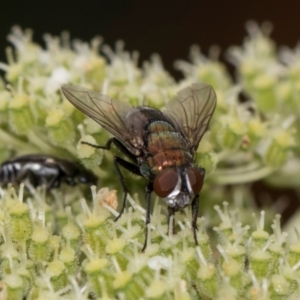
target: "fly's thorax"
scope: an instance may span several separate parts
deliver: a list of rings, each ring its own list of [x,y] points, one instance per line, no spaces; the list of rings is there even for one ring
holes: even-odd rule
[[[145,133],[145,128],[149,122],[149,121],[145,115],[143,114],[139,108],[134,108],[129,111],[125,117],[125,124],[128,131],[132,137],[131,141],[130,141],[133,146],[138,149],[142,148],[144,144],[142,136],[143,137]]]
[[[147,133],[149,125],[154,119],[158,118],[162,118],[162,113],[156,109],[142,106],[143,107],[137,107],[130,110],[125,117],[125,124],[126,128],[132,137],[131,143],[134,147],[139,149],[143,148],[144,144],[144,138]]]
[[[154,121],[150,123],[148,128],[149,132],[153,133],[170,132],[176,132],[176,131],[173,125],[166,121],[158,120],[160,121]]]
[[[193,166],[186,166],[177,168],[174,167],[168,168],[164,170],[157,174],[153,182],[153,188],[156,194],[164,200],[168,206],[173,208],[176,210],[183,208],[191,203],[192,199],[199,194],[202,189],[205,171],[201,168],[197,168]]]

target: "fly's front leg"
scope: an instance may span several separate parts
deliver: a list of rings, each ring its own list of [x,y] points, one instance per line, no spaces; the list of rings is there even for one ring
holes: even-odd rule
[[[116,218],[115,221],[117,221],[122,215],[125,209],[126,205],[127,196],[129,191],[128,190],[127,186],[126,186],[124,178],[119,167],[119,165],[126,169],[132,173],[136,175],[142,176],[140,172],[139,167],[117,156],[115,156],[114,159],[114,165],[117,172],[118,177],[122,186],[122,187],[124,194],[123,202],[121,210],[119,214]]]
[[[175,234],[175,220],[174,215],[175,217],[175,212],[174,208],[168,206],[168,234],[170,233],[170,229],[172,230],[171,233],[174,234]],[[173,216],[172,224],[170,224],[171,222],[171,217]],[[170,227],[171,225],[171,229]]]
[[[133,155],[118,139],[114,138],[110,138],[104,146],[101,146],[97,145],[82,141],[81,144],[85,144],[98,149],[109,150],[111,149],[111,145],[114,144],[122,153],[135,162],[136,162],[136,156]]]
[[[192,209],[192,227],[194,239],[196,245],[198,245],[198,243],[196,231],[198,230],[197,225],[197,221],[199,206],[199,195],[196,195],[192,201],[192,205],[191,203]]]
[[[145,239],[144,244],[142,250],[142,252],[144,252],[147,246],[148,236],[148,226],[150,223],[151,219],[150,215],[151,201],[150,203],[151,194],[153,190],[153,185],[154,184],[150,183],[146,186],[146,213],[145,230]]]
[[[124,193],[124,196],[121,210],[119,214],[116,218],[115,221],[117,221],[122,215],[125,209],[128,192],[129,192],[119,166],[121,166],[129,171],[134,174],[139,176],[143,176],[142,175],[138,166],[127,161],[121,158],[122,157],[115,156],[114,159],[114,165]],[[91,146],[95,148],[106,150],[110,150],[112,144],[114,144],[120,151],[134,162],[137,163],[137,159],[136,158],[118,139],[114,138],[110,138],[104,146],[95,145],[87,142],[82,142],[80,143],[85,144]]]

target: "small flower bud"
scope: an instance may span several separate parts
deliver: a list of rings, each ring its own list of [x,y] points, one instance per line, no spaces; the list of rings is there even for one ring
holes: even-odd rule
[[[180,262],[181,263],[186,266],[186,273],[191,275],[194,278],[196,278],[197,273],[199,266],[199,264],[197,260],[196,261],[195,248],[186,248],[179,252],[179,256],[178,258]]]
[[[145,293],[146,298],[149,299],[163,299],[167,289],[166,286],[165,282],[162,280],[155,280],[151,282],[150,286],[147,287]]]
[[[47,267],[46,270],[46,274],[50,276],[50,280],[52,284],[55,291],[59,290],[66,286],[67,282],[68,282],[66,274],[66,270],[65,266],[63,262],[59,260],[55,260],[51,262],[50,262]]]
[[[129,271],[125,270],[127,271],[122,271],[118,273],[116,273],[114,277],[115,277],[113,283],[113,287],[118,290],[120,290],[125,289],[128,284],[132,279],[132,275]]]
[[[111,240],[107,241],[107,244],[105,248],[106,253],[110,255],[114,255],[117,261],[121,268],[125,268],[128,262],[126,258],[125,258],[123,254],[126,246],[126,240],[121,238],[114,238]]]
[[[64,264],[65,265],[67,274],[75,275],[78,266],[78,262],[77,257],[75,254],[75,250],[69,247],[63,247],[59,255],[59,258]]]
[[[23,73],[24,65],[21,63],[15,63],[10,65],[6,73],[5,79],[6,77],[7,81],[12,83],[17,82],[20,77],[20,73],[21,75]]]
[[[196,160],[198,164],[199,165],[205,169],[207,175],[208,174],[209,174],[215,170],[218,160],[216,153],[212,151],[206,151],[206,149],[201,147],[200,146],[200,150],[196,153]]]
[[[261,249],[265,246],[267,241],[268,241],[269,237],[269,233],[263,230],[255,230],[257,231],[253,231],[252,235],[251,233],[252,239],[252,249]]]
[[[28,253],[31,259],[36,262],[48,261],[50,258],[51,253],[51,249],[49,246],[49,233],[47,228],[43,227],[40,225],[41,226],[36,226],[33,231],[31,238],[30,247],[29,245]]]
[[[23,282],[23,286],[22,291],[23,289],[23,295],[27,295],[27,294],[32,287],[33,285],[33,277],[31,272],[25,268],[23,267],[21,267],[16,270],[16,274],[20,276],[21,277]]]
[[[229,116],[225,116],[221,118],[220,117],[219,131],[217,135],[217,138],[221,146],[226,149],[234,149],[240,147],[244,135],[246,131],[246,127],[245,124],[240,121],[237,116],[233,115]]]
[[[11,230],[12,238],[16,241],[24,241],[28,240],[31,235],[32,231],[32,222],[28,205],[24,203],[19,203],[9,208],[9,213],[10,217],[9,226],[10,232]]]
[[[9,104],[9,100],[10,102],[12,97],[11,94],[7,91],[3,90],[3,92],[1,89],[0,94],[0,124],[6,124],[7,122],[7,109]]]
[[[253,81],[254,97],[253,96],[255,103],[256,103],[259,110],[264,113],[269,113],[273,112],[276,108],[276,100],[277,98],[275,92],[276,83],[276,79],[272,76],[266,74],[262,74],[262,75],[257,76],[255,80]]]
[[[86,77],[89,82],[94,82],[98,85],[105,79],[106,73],[106,67],[105,60],[100,56],[92,55],[89,60],[88,65],[87,64],[85,69],[86,75]]]
[[[75,140],[75,133],[73,127],[73,125],[70,120],[65,117],[65,112],[61,109],[53,109],[48,112],[48,115],[46,119],[46,125],[48,129],[48,135],[50,140],[52,144],[62,147],[67,147],[73,144]]]
[[[249,258],[250,263],[250,267],[254,274],[257,278],[263,278],[268,276],[269,275],[272,268],[272,258],[271,254],[267,251],[257,250],[253,250],[255,251],[251,251]]]
[[[300,243],[295,243],[297,244],[293,244],[289,245],[288,252],[288,262],[290,266],[293,266],[297,264],[300,260]]]
[[[5,299],[22,299],[24,293],[23,292],[23,282],[22,278],[18,275],[14,274],[8,274],[10,275],[6,275],[3,279],[3,281],[5,285]]]
[[[230,284],[234,287],[239,291],[242,291],[244,288],[244,275],[243,277],[244,271],[244,265],[241,265],[240,262],[237,261],[233,259],[228,259],[230,260],[225,260],[222,265],[222,269],[224,273],[230,280]]]
[[[98,216],[96,217],[97,216],[87,219],[82,223],[84,227],[83,238],[84,243],[89,244],[94,251],[102,251],[106,247],[108,234],[108,229],[107,222],[105,217]]]
[[[69,242],[70,243],[70,247],[74,249],[76,252],[79,248],[81,243],[81,234],[80,230],[77,225],[76,225],[72,223],[69,223],[63,227],[62,230],[62,236],[64,239],[64,240]]]
[[[123,250],[126,244],[126,241],[124,239],[120,238],[116,238],[109,241],[108,242],[106,248],[105,246],[105,251],[109,254],[110,254],[114,255]]]
[[[4,274],[9,274],[12,272],[12,268],[14,263],[18,262],[19,256],[19,254],[17,250],[12,242],[13,241],[8,240],[0,246],[1,259],[0,270],[0,275],[2,278]]]
[[[267,130],[265,122],[264,124],[260,119],[251,119],[248,123],[248,135],[250,139],[252,145],[254,145],[263,137],[267,134]]]
[[[53,260],[55,261],[50,262],[46,269],[46,274],[50,276],[50,280],[55,291],[57,291],[61,289],[67,285],[68,281],[66,273],[66,269],[64,264],[62,261],[58,260]]]
[[[199,290],[203,296],[208,297],[214,299],[218,293],[219,279],[217,270],[213,264],[209,263],[205,264],[207,265],[201,265],[200,269],[198,270],[197,277],[198,279],[196,285],[197,285]]]
[[[30,100],[28,96],[26,95],[18,94],[13,97],[13,98],[9,103],[9,124],[11,128],[16,134],[21,135],[25,135],[31,130],[34,125],[34,117],[30,108],[29,104]]]
[[[107,269],[109,262],[107,259],[103,258],[97,258],[99,259],[94,259],[90,260],[84,267],[84,270],[87,275],[87,276],[92,287],[93,292],[99,297],[103,296],[102,295],[102,292],[101,283],[99,279],[102,278],[105,282],[106,289],[109,295],[113,289],[112,285],[113,279],[111,273]]]
[[[98,167],[101,164],[103,156],[103,151],[101,150],[86,144],[81,143],[83,142],[87,142],[91,144],[96,145],[97,144],[95,140],[92,136],[88,135],[84,135],[84,137],[80,139],[76,147],[78,157],[82,160],[83,164],[88,168]]]
[[[271,288],[270,286],[271,293],[270,298],[273,299],[280,299],[278,298],[284,299],[284,298],[289,296],[291,292],[290,289],[290,284],[282,275],[278,274],[274,274],[271,279]]]
[[[286,162],[290,148],[295,144],[294,139],[292,135],[289,131],[279,130],[276,134],[270,144],[264,156],[264,159],[267,164],[273,167],[277,167],[281,166]]]

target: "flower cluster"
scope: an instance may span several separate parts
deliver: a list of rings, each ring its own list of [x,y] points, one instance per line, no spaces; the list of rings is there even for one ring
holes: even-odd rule
[[[40,153],[71,158],[80,162],[99,176],[101,188],[98,192],[92,188],[92,197],[82,193],[80,188],[65,187],[64,195],[59,191],[52,191],[49,195],[38,189],[31,189],[32,195],[24,195],[21,185],[18,197],[11,187],[0,189],[0,224],[1,235],[0,254],[0,274],[3,290],[8,299],[43,299],[47,297],[54,299],[87,299],[91,296],[102,299],[221,299],[225,292],[228,299],[299,299],[299,232],[296,241],[286,243],[286,234],[281,232],[279,218],[274,216],[274,209],[270,204],[257,222],[248,211],[257,212],[247,183],[262,179],[274,186],[293,188],[299,186],[300,170],[300,141],[296,129],[300,124],[300,113],[297,103],[299,93],[300,67],[299,48],[278,50],[270,37],[271,27],[267,22],[261,26],[249,21],[247,28],[249,34],[242,45],[229,48],[226,57],[236,67],[235,81],[231,78],[225,66],[219,59],[219,48],[212,47],[208,56],[203,55],[197,45],[191,48],[190,61],[176,61],[174,67],[183,72],[183,78],[179,83],[165,70],[160,57],[156,54],[139,68],[137,52],[126,52],[122,40],[116,43],[115,50],[104,44],[99,36],[88,43],[71,39],[66,31],[59,37],[45,35],[45,48],[33,42],[31,31],[14,27],[8,38],[14,48],[7,48],[7,63],[0,63],[0,68],[5,74],[0,84],[0,162],[17,155]],[[145,234],[143,201],[145,184],[139,179],[126,180],[129,190],[138,194],[129,196],[130,206],[116,224],[111,216],[117,216],[116,208],[123,196],[115,175],[111,154],[81,143],[81,141],[104,145],[109,137],[107,131],[73,107],[61,92],[61,85],[67,83],[84,86],[135,106],[145,104],[161,108],[182,88],[199,81],[212,85],[217,95],[217,106],[208,130],[204,135],[196,155],[197,163],[206,169],[206,180],[201,194],[200,211],[205,218],[198,218],[198,233],[199,246],[195,247],[191,229],[189,208],[176,215],[176,235],[169,233],[165,209],[156,198],[149,229],[148,246],[145,253],[140,252]],[[237,209],[229,212],[227,202]],[[224,209],[219,208],[225,200]]]
[[[275,216],[272,226],[272,234],[265,230],[265,211],[261,212],[259,219],[253,214],[250,226],[238,221],[240,217],[235,210],[230,210],[226,201],[223,205],[223,209],[216,205],[215,214],[220,217],[209,237],[206,227],[207,220],[203,217],[198,219],[198,236],[199,246],[195,246],[187,210],[176,217],[176,235],[167,230],[168,226],[159,201],[155,202],[151,226],[148,230],[151,237],[143,254],[140,250],[144,242],[144,209],[133,199],[129,197],[131,205],[116,224],[111,217],[119,214],[115,211],[117,200],[116,191],[103,188],[98,191],[92,186],[93,204],[89,207],[85,199],[78,196],[77,192],[69,190],[65,208],[61,206],[56,214],[52,214],[42,190],[37,190],[32,198],[23,197],[25,185],[21,185],[18,196],[13,188],[1,191],[1,225],[2,243],[0,247],[1,266],[0,270],[3,286],[2,295],[8,299],[42,299],[46,297],[53,299],[87,299],[91,296],[103,299],[113,299],[117,297],[123,299],[222,299],[225,292],[227,299],[287,299],[297,299],[299,295],[298,283],[300,279],[298,270],[300,266],[299,237],[296,243],[286,243],[287,234],[280,230],[280,215]],[[220,252],[217,256],[212,247],[212,236],[217,239],[216,248]]]

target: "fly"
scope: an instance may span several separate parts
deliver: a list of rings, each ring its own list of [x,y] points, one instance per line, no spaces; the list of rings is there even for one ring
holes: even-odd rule
[[[106,95],[97,93],[83,87],[67,85],[62,85],[62,90],[67,99],[82,112],[93,119],[113,135],[104,146],[90,145],[101,149],[110,150],[113,143],[131,162],[117,156],[114,157],[114,165],[124,192],[123,204],[119,215],[115,220],[119,219],[124,212],[128,190],[121,172],[120,166],[135,174],[148,179],[148,183],[146,187],[146,234],[142,252],[146,249],[147,243],[148,225],[150,221],[150,196],[153,191],[168,205],[168,220],[177,211],[189,205],[192,207],[192,227],[195,243],[198,244],[196,233],[197,227],[197,219],[199,204],[199,194],[202,188],[205,172],[204,168],[196,166],[194,157],[200,141],[208,126],[216,105],[216,94],[211,86],[201,83],[197,83],[179,91],[175,97],[167,103],[163,111],[146,106],[131,107],[121,102],[112,99]]]
[[[92,173],[74,162],[68,160],[47,155],[33,154],[31,155],[24,155],[2,163],[0,167],[0,182],[2,186],[6,186],[8,183],[17,184],[29,182],[34,187],[45,185],[47,190],[59,187],[63,182],[69,185],[73,186],[79,183],[82,183],[90,185],[96,185],[97,181],[97,177]]]

